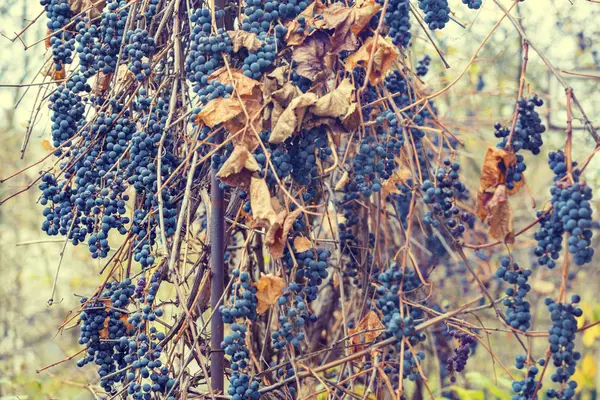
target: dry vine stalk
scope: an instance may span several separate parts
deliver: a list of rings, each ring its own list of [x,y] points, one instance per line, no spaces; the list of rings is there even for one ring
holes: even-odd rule
[[[567,92],[567,139],[564,150],[551,153],[550,165],[556,176],[550,207],[517,233],[510,198],[525,186],[525,160],[539,153],[545,128],[538,113],[544,102],[535,95],[523,99],[529,46],[538,53],[551,71],[557,72],[510,15],[518,0],[507,9],[495,0],[503,13],[456,79],[434,93],[423,82],[433,60],[428,56],[412,64],[411,17],[425,30],[442,29],[450,20],[447,0],[420,0],[418,9],[405,0],[339,2],[279,0],[236,3],[172,0],[106,1],[42,0],[50,26],[46,44],[51,55],[41,80],[56,81],[47,100],[52,120],[50,136],[43,145],[52,152],[39,178],[25,190],[40,182],[44,232],[65,237],[64,247],[86,243],[93,259],[106,259],[100,288],[85,298],[60,327],[79,325],[83,357],[76,365],[97,364],[101,394],[107,398],[177,399],[195,395],[238,399],[309,398],[323,392],[332,397],[406,398],[406,380],[419,382],[431,392],[423,362],[427,354],[443,362],[449,382],[464,369],[472,346],[481,345],[511,378],[516,395],[529,399],[542,387],[533,355],[523,338],[547,337],[549,342],[543,376],[553,355],[560,385],[547,391],[550,396],[571,399],[577,354],[572,345],[576,333],[595,326],[594,320],[577,331],[578,295],[566,300],[568,268],[592,262],[590,189],[582,178],[584,168],[572,163],[572,103],[578,108],[593,140],[598,136],[570,87],[557,75]],[[466,186],[459,161],[460,135],[448,129],[437,115],[435,100],[459,82],[505,17],[511,20],[523,38],[524,53],[514,114],[494,127],[501,143],[486,150],[476,197]],[[531,331],[530,270],[511,253],[504,253],[495,273],[490,268],[491,252],[472,252],[503,244],[509,249],[517,247],[522,235],[538,225],[536,257],[551,269],[562,255],[561,285],[557,301],[548,301],[553,324],[549,334]],[[459,268],[478,297],[442,310],[438,284],[431,274],[438,268]],[[529,367],[524,380],[510,373],[480,336],[509,331],[519,345],[518,368]],[[511,285],[500,300],[491,288],[492,274]],[[478,323],[485,312],[495,318],[496,328]],[[125,239],[116,251],[109,246],[120,233]],[[435,341],[426,351],[426,330]],[[480,0],[469,0],[469,8],[480,8]]]

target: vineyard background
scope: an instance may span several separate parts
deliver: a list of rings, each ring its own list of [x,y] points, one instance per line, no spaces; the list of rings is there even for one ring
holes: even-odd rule
[[[86,249],[67,246],[55,298],[61,300],[49,308],[47,304],[63,239],[48,239],[40,229],[40,206],[35,203],[39,192],[31,190],[3,205],[0,211],[0,399],[94,399],[87,385],[98,380],[94,369],[78,369],[73,360],[39,374],[35,371],[75,352],[78,333],[73,329],[55,337],[56,329],[68,311],[80,303],[73,293],[89,293],[97,287],[98,272],[103,262],[91,260]],[[460,153],[465,183],[472,192],[476,192],[485,148],[495,143],[492,125],[498,120],[507,121],[512,115],[522,56],[521,42],[510,21],[505,20],[484,48],[477,61],[453,88],[435,100],[440,119],[466,142],[466,148]],[[579,0],[574,0],[572,5],[566,0],[529,0],[519,5],[518,10],[524,29],[560,70],[600,76],[600,60],[594,59],[593,50],[600,52],[600,4]],[[442,88],[463,69],[479,44],[503,13],[490,0],[476,13],[456,6],[456,17],[467,25],[466,30],[453,23],[434,37],[451,68],[444,70],[435,51],[418,26],[414,27],[413,52],[420,56],[428,53],[434,61],[425,82],[431,88]],[[27,152],[20,160],[21,143],[38,87],[0,87],[0,175],[4,176],[36,161],[47,153],[41,143],[48,136],[48,111],[43,109],[35,126]],[[528,161],[527,179],[531,194],[539,206],[547,201],[551,175],[546,165],[546,153],[560,147],[564,143],[565,97],[562,89],[548,72],[538,56],[530,52],[527,92],[532,91],[547,100],[542,112],[548,129],[542,156]],[[7,40],[42,10],[36,1],[5,0],[0,8],[0,84],[29,83],[39,70],[44,58],[43,44],[24,51],[22,43]],[[457,377],[456,392],[463,399],[510,398],[510,381],[481,348],[467,365],[466,375]],[[600,388],[600,325],[578,337],[577,346],[583,349],[584,359],[577,372],[581,385],[583,399],[593,399]],[[600,319],[600,284],[597,261],[580,269],[569,290],[582,294],[584,314],[592,321]],[[564,73],[593,121],[600,126],[600,79],[591,79]],[[502,363],[511,367],[515,340],[509,333],[489,336],[489,345]],[[512,199],[517,230],[536,217],[528,191],[522,191]],[[534,276],[533,290],[543,294],[554,293],[560,284],[559,276],[540,269]],[[32,180],[37,172],[33,169],[6,184],[0,185],[0,198],[4,198]],[[574,155],[588,154],[594,145],[575,120]],[[530,234],[520,241],[515,253],[522,264],[534,259],[531,249],[535,244]],[[600,193],[600,162],[596,157],[585,177],[596,193]],[[23,42],[32,43],[45,35],[42,24],[36,24],[23,35]],[[459,287],[442,287],[442,297],[451,300],[466,299],[474,295],[459,292]],[[541,311],[533,316],[534,326],[547,326],[549,322],[544,304],[532,304],[533,309]],[[436,358],[427,358],[424,368],[430,371],[436,370]],[[533,349],[539,354],[544,353],[545,341],[534,342]],[[488,266],[490,272],[497,268],[498,258],[493,258]],[[443,271],[435,271],[432,280],[444,280]],[[494,326],[494,318],[480,320],[484,326]],[[596,217],[600,212],[600,203],[597,198],[593,202]],[[594,247],[598,249],[600,235],[596,234]]]

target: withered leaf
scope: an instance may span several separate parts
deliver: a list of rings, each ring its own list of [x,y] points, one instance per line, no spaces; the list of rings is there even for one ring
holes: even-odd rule
[[[245,188],[249,187],[251,178],[253,173],[259,171],[260,167],[254,157],[244,145],[236,145],[233,151],[229,157],[218,172],[217,177],[224,183],[233,187],[241,187]]]
[[[369,343],[373,341],[385,331],[385,326],[381,322],[379,318],[375,312],[371,310],[354,328],[350,328],[347,332],[351,335],[364,331],[368,331],[361,335],[352,336],[350,340],[352,344],[357,345],[352,348],[354,352],[362,350],[363,346],[361,344]]]
[[[262,42],[257,37],[256,33],[249,32],[242,30],[235,30],[233,31],[229,31],[227,32],[231,40],[234,53],[239,52],[242,48],[246,48],[249,52],[255,52],[259,50],[262,46]]]
[[[250,188],[250,199],[252,211],[257,226],[269,228],[274,223],[277,221],[277,214],[273,208],[271,201],[271,196],[267,184],[264,179],[253,177],[251,177]]]
[[[271,113],[271,126],[275,126],[279,118],[284,111],[289,105],[292,100],[302,94],[299,88],[292,84],[287,81],[280,89],[272,93],[273,107]]]
[[[323,12],[323,19],[326,29],[334,29],[334,33],[331,37],[332,51],[354,51],[358,46],[358,42],[357,35],[364,30],[369,23],[371,19],[380,9],[380,5],[371,0],[361,0],[354,3],[352,7],[347,7],[339,3],[334,3],[328,7]]]
[[[104,0],[100,1],[96,0],[69,0],[68,2],[71,10],[74,14],[78,14],[82,12],[87,11],[91,19],[97,18],[101,15],[106,3]]]
[[[346,115],[343,116],[341,120],[343,127],[349,132],[353,131],[358,128],[361,122],[360,118],[360,114],[357,103],[351,103],[347,111]]]
[[[301,236],[297,236],[294,240],[293,244],[294,248],[297,253],[301,253],[309,250],[313,247],[311,242],[308,238]]]
[[[260,87],[260,82],[257,81],[244,75],[242,71],[233,69],[228,71],[226,67],[222,67],[211,74],[208,78],[209,82],[217,81],[225,85],[232,85],[240,96],[248,96],[253,94],[253,90],[257,87]]]
[[[277,213],[276,221],[271,224],[266,233],[265,239],[265,243],[270,254],[273,259],[276,260],[282,257],[287,238],[287,231],[284,236],[284,230],[285,220],[287,216],[287,211],[284,210]]]
[[[209,101],[196,117],[196,123],[202,122],[206,125],[212,128],[221,123],[231,120],[239,115],[242,111],[242,106],[238,100],[230,97],[231,98],[217,98]]]
[[[371,84],[375,86],[383,80],[387,72],[393,64],[399,54],[397,49],[389,39],[379,36],[375,42],[375,37],[369,37],[361,47],[355,53],[350,55],[347,59],[345,65],[346,70],[350,72],[357,66],[362,65],[366,70],[373,50],[373,54],[372,67],[368,77]]]
[[[288,106],[282,113],[272,130],[269,140],[270,143],[282,143],[296,131],[298,130],[304,118],[307,108],[312,105],[317,101],[317,96],[313,93],[308,92],[297,97],[292,100]]]
[[[349,79],[344,79],[333,91],[318,99],[316,103],[311,110],[314,115],[320,116],[337,118],[346,115],[349,109],[351,102],[353,93],[355,88]]]
[[[327,34],[318,30],[317,32],[308,38],[299,46],[293,49],[292,54],[292,59],[297,65],[296,71],[298,74],[314,81],[318,81],[325,78],[330,75],[331,67],[327,54],[330,49],[330,42]]]
[[[49,151],[54,151],[54,147],[52,143],[47,139],[43,139],[41,142],[41,144],[44,150]]]
[[[490,226],[490,234],[494,239],[509,243],[514,243],[514,235],[513,214],[511,206],[509,202],[506,187],[507,186],[502,185],[497,186],[493,196],[488,205],[488,218],[487,220]]]
[[[263,275],[254,285],[257,290],[256,296],[258,301],[257,309],[257,313],[261,314],[268,310],[269,308],[277,303],[278,299],[282,294],[285,283],[282,278],[271,274]]]
[[[501,162],[506,167],[513,165],[516,160],[514,154],[495,147],[488,147],[484,159],[480,176],[480,183],[478,191],[477,212],[478,217],[484,222],[488,214],[488,204],[495,192],[497,185],[505,184],[506,178],[499,165]],[[508,194],[512,194],[514,191],[508,191]],[[519,186],[515,184],[515,189]]]
[[[302,213],[305,210],[301,207],[290,213],[283,211],[279,212],[276,223],[273,224],[267,232],[265,243],[266,243],[269,252],[274,259],[279,259],[282,255],[287,242],[288,235],[295,221]]]

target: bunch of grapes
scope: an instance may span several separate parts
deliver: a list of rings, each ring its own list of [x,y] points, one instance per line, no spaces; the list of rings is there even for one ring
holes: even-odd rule
[[[151,71],[149,58],[155,53],[155,45],[154,38],[149,35],[147,30],[143,29],[136,29],[127,33],[126,38],[127,44],[124,49],[129,59],[129,69],[138,81],[142,81],[150,75]]]
[[[535,365],[533,365],[528,368],[527,375],[524,380],[515,380],[512,384],[512,388],[515,393],[513,397],[514,400],[534,400],[538,398],[535,390],[539,390],[538,385],[541,387],[540,381],[535,379],[540,369]],[[519,369],[523,369],[527,360],[527,357],[522,355],[516,355],[516,367]],[[540,359],[537,363],[541,366],[545,365],[545,359]]]
[[[444,167],[440,167],[437,171],[436,176],[436,184],[429,180],[424,181],[421,188],[424,193],[423,200],[425,203],[431,205],[431,209],[425,214],[424,223],[432,226],[438,228],[443,224],[449,231],[453,237],[458,238],[464,233],[465,229],[464,223],[468,222],[472,219],[472,215],[464,211],[461,211],[455,203],[458,195],[466,191],[466,186],[460,181],[459,176],[460,164],[457,162],[452,162],[447,157],[443,161]]]
[[[496,277],[516,287],[508,287],[505,292],[507,296],[503,302],[507,309],[507,323],[512,327],[526,332],[530,327],[531,316],[530,305],[525,299],[526,296],[531,289],[531,287],[527,282],[532,272],[530,269],[521,269],[518,264],[510,259],[506,257],[501,259],[501,266],[496,272]]]
[[[552,207],[551,211],[537,211],[540,219],[540,230],[536,232],[534,237],[538,242],[535,253],[541,265],[546,265],[550,268],[554,268],[562,247],[562,237],[564,233],[568,233],[568,251],[572,254],[577,265],[581,265],[591,262],[594,252],[591,242],[593,233],[592,229],[592,210],[590,202],[592,198],[592,189],[586,184],[579,181],[579,170],[574,170],[572,176],[574,180],[572,184],[564,180],[567,172],[566,159],[564,153],[560,151],[549,153],[549,164],[555,175],[555,182],[550,191],[552,196],[551,201]],[[573,163],[574,168],[577,163]]]
[[[451,381],[455,383],[456,379],[454,373],[463,371],[468,361],[472,346],[474,346],[477,342],[475,338],[472,334],[450,330],[448,333],[450,337],[454,338],[459,341],[459,346],[454,349],[454,353],[446,361],[445,367],[448,373],[451,377]]]
[[[517,152],[522,149],[529,150],[535,155],[539,154],[541,146],[543,145],[542,134],[545,130],[545,125],[543,124],[539,115],[535,108],[543,106],[543,100],[534,95],[527,99],[522,98],[517,102],[518,110],[518,115],[513,135],[511,141],[511,145],[514,151]],[[495,136],[503,140],[497,144],[497,148],[505,149],[510,135],[510,129],[501,127],[499,123],[495,124],[496,129]]]
[[[65,64],[72,64],[75,47],[75,40],[71,31],[69,31],[67,25],[71,23],[72,13],[68,0],[40,0],[40,4],[44,7],[48,20],[47,25],[49,32],[53,33],[50,39],[50,43],[52,48],[53,59],[56,71],[62,70]]]
[[[428,73],[430,64],[431,63],[431,59],[429,55],[425,55],[425,56],[421,61],[420,59],[416,68],[416,72],[417,76],[422,77],[423,77]]]
[[[425,13],[424,20],[428,25],[431,30],[443,29],[450,19],[450,10],[447,0],[419,0],[418,3],[419,8]]]
[[[473,9],[477,10],[481,7],[482,3],[482,0],[462,0],[462,3],[468,6],[469,9]]]
[[[252,321],[257,317],[256,309],[257,305],[256,288],[251,283],[249,274],[235,269],[232,273],[232,277],[235,281],[232,286],[231,307],[223,306],[219,308],[223,322],[230,325],[232,333],[224,338],[221,347],[226,355],[230,357],[232,373],[228,390],[228,394],[235,400],[254,399],[258,400],[260,396],[258,392],[259,384],[258,380],[252,380],[248,374],[244,372],[249,368],[249,351],[245,343],[247,327],[244,323],[237,322],[246,319]]]
[[[410,27],[410,4],[409,0],[392,0],[388,2],[384,19],[384,23],[388,28],[388,34],[395,46],[409,47],[411,38]],[[384,0],[377,0],[379,4],[384,5]],[[373,18],[373,22],[378,21],[378,18]]]
[[[549,330],[549,343],[553,364],[556,368],[555,373],[551,377],[552,381],[561,385],[561,390],[548,389],[547,394],[548,398],[555,398],[563,400],[567,400],[574,397],[577,384],[575,381],[569,381],[575,372],[576,364],[582,355],[575,350],[575,334],[577,330],[577,324],[576,317],[582,316],[582,310],[575,305],[581,300],[578,295],[571,296],[571,303],[564,303],[556,302],[548,297],[545,302],[548,308],[552,322],[552,326]],[[567,386],[563,386],[566,382]]]

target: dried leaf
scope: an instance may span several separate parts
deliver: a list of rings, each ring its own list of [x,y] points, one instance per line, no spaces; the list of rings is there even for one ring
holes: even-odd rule
[[[69,0],[68,2],[71,10],[74,14],[78,14],[87,10],[90,17],[92,19],[99,17],[102,13],[105,6],[105,1],[91,0]]]
[[[269,252],[274,259],[279,259],[283,254],[284,249],[288,239],[288,235],[294,223],[304,210],[303,208],[299,208],[288,214],[285,210],[278,212],[277,220],[270,228],[267,232],[265,242],[269,251]]]
[[[346,115],[349,109],[355,88],[349,79],[344,79],[337,88],[324,96],[318,99],[316,103],[311,110],[314,115],[320,116],[337,118]]]
[[[96,83],[94,86],[93,90],[94,94],[101,95],[103,94],[109,89],[111,81],[113,77],[113,74],[105,74],[104,72],[100,71],[96,76]]]
[[[230,120],[239,115],[242,111],[242,107],[240,103],[237,99],[229,98],[217,98],[208,102],[196,117],[196,123],[202,122],[211,128],[217,125]]]
[[[508,243],[514,243],[514,235],[513,214],[504,185],[499,185],[488,205],[488,222],[490,226],[490,233],[493,238]]]
[[[246,48],[249,52],[255,52],[259,50],[262,46],[262,42],[258,39],[256,33],[253,33],[242,30],[236,30],[234,31],[229,31],[227,32],[231,40],[234,53],[239,52],[242,48]]]
[[[47,49],[49,49],[51,46],[51,40],[53,32],[50,28],[47,28],[46,32],[45,47]]]
[[[275,125],[269,138],[269,143],[282,143],[296,131],[300,128],[308,106],[314,105],[317,100],[317,96],[313,93],[306,93],[292,100],[288,106],[283,112]]]
[[[293,244],[294,248],[297,253],[301,253],[309,250],[313,247],[311,242],[308,238],[301,236],[297,236],[294,240]]]
[[[505,183],[505,176],[499,165],[503,162],[504,168],[514,164],[516,160],[514,154],[495,147],[488,147],[484,159],[481,171],[480,180],[480,185],[478,191],[477,214],[480,219],[484,221],[488,214],[488,204],[495,192],[497,186]],[[507,194],[513,194],[513,191],[508,191]]]
[[[299,46],[293,49],[292,55],[292,59],[297,65],[296,72],[300,75],[314,81],[318,81],[323,79],[330,75],[331,67],[328,63],[328,59],[327,54],[330,49],[329,37],[326,33],[318,31],[307,39]]]
[[[245,146],[237,145],[229,157],[218,172],[217,177],[224,183],[233,187],[241,187],[245,188],[249,187],[251,178],[254,173],[260,170],[260,167],[254,157]]]
[[[370,331],[360,335],[352,336],[350,340],[353,345],[356,345],[351,349],[356,352],[362,350],[363,346],[360,345],[372,342],[385,331],[385,326],[381,322],[379,318],[375,312],[371,310],[356,326],[355,328],[350,328],[347,332],[351,335],[364,331]]]
[[[257,308],[257,313],[261,314],[268,310],[271,306],[275,305],[282,294],[285,283],[282,278],[271,274],[263,275],[254,285],[257,289],[256,297],[258,301]]]
[[[397,49],[388,38],[378,37],[376,43],[374,37],[369,37],[359,49],[359,50],[349,56],[346,61],[345,67],[348,72],[352,71],[356,66],[361,65],[365,68],[367,68],[373,48],[374,48],[373,54],[372,67],[368,78],[370,83],[375,86],[383,80],[387,72],[393,64],[399,54]]]
[[[43,139],[41,142],[41,144],[44,150],[49,151],[54,151],[54,147],[52,143],[47,139]]]
[[[331,37],[332,51],[354,51],[358,46],[358,42],[357,35],[364,30],[369,23],[372,17],[380,10],[381,6],[372,0],[362,0],[354,3],[352,7],[347,7],[339,3],[334,3],[323,11],[323,20],[325,23],[324,29],[333,29],[334,33]]]
[[[271,114],[271,126],[275,126],[279,118],[284,111],[289,105],[292,100],[302,94],[301,90],[291,83],[287,82],[278,90],[272,93],[273,107]]]
[[[252,213],[256,222],[256,226],[270,228],[272,224],[276,223],[277,219],[277,214],[273,208],[271,201],[271,196],[266,181],[263,179],[252,177],[250,185],[250,198]]]
[[[284,235],[284,228],[285,220],[287,216],[287,211],[284,210],[278,213],[277,216],[276,221],[272,223],[266,233],[265,239],[265,243],[269,252],[272,257],[276,260],[282,257],[284,249],[287,239],[287,231]]]
[[[254,88],[260,87],[260,82],[257,81],[244,75],[242,71],[233,69],[229,70],[225,67],[222,67],[211,74],[208,78],[208,82],[217,81],[225,85],[232,85],[237,93],[241,96],[252,96]]]
[[[361,122],[360,118],[360,114],[357,103],[351,103],[349,107],[345,116],[341,120],[343,126],[346,130],[351,132],[358,128]]]

